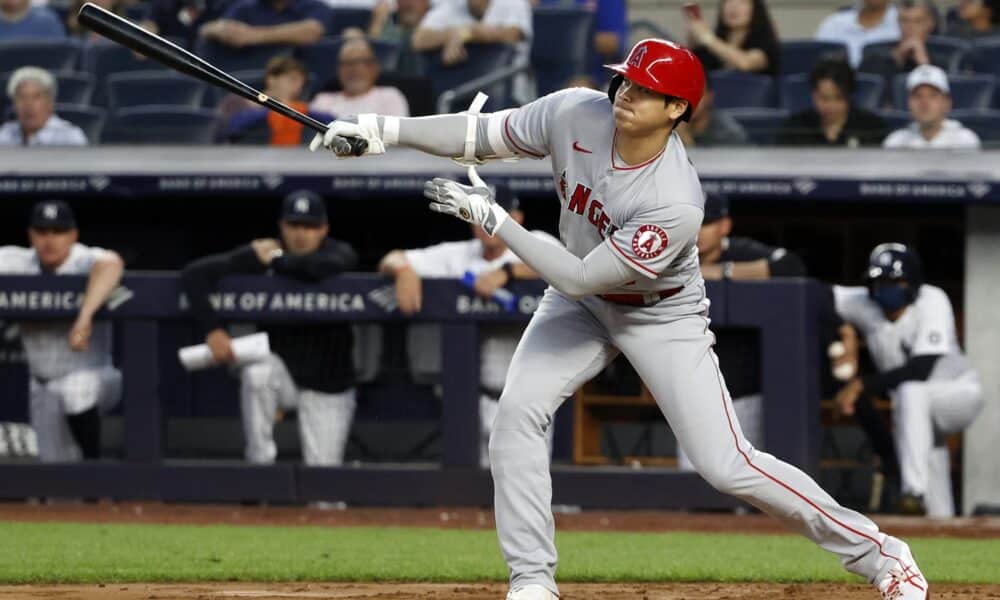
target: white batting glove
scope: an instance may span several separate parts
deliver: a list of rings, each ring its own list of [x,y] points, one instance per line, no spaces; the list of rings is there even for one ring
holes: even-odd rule
[[[343,120],[336,120],[329,123],[325,132],[321,134],[317,133],[309,145],[310,150],[314,152],[323,147],[332,151],[340,158],[347,158],[353,156],[350,144],[346,138],[361,138],[367,142],[367,149],[364,154],[381,154],[385,152],[385,144],[379,135],[376,116],[372,114],[358,115],[358,122],[354,123]]]
[[[436,178],[425,183],[423,195],[431,201],[429,208],[433,211],[455,216],[465,221],[480,225],[492,237],[507,218],[508,214],[504,209],[495,203],[492,192],[478,175],[473,165],[468,167],[468,177],[473,186],[468,186],[445,178]]]

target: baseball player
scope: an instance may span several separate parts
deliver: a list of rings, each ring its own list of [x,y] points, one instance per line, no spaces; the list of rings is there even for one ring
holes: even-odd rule
[[[399,144],[472,163],[475,159],[550,156],[561,209],[559,230],[566,249],[554,247],[527,232],[495,204],[472,166],[468,169],[472,186],[438,178],[424,186],[432,209],[481,225],[489,235],[498,236],[550,284],[516,351],[506,379],[490,443],[498,538],[510,572],[509,600],[558,598],[551,481],[544,437],[559,404],[621,352],[625,354],[654,397],[695,468],[717,489],[746,500],[839,556],[845,568],[868,579],[887,598],[926,599],[927,585],[905,543],[882,533],[871,520],[838,504],[803,472],[749,445],[743,436],[712,349],[707,300],[699,266],[696,239],[702,221],[704,197],[699,178],[673,128],[696,108],[706,84],[702,66],[690,51],[666,40],[648,39],[635,44],[625,63],[609,66],[614,75],[607,94],[583,89],[565,89],[516,109],[481,115],[470,113],[412,119],[359,115],[356,122],[334,121],[310,146],[324,145],[340,155],[350,154],[344,137],[362,137],[368,141],[367,153],[381,153],[387,145]]]
[[[38,455],[43,462],[65,462],[100,458],[100,415],[115,405],[121,397],[122,374],[112,366],[111,346],[112,332],[111,324],[105,321],[94,323],[93,317],[119,283],[124,269],[124,262],[115,252],[78,243],[79,232],[73,212],[65,202],[51,200],[38,203],[33,207],[28,232],[31,248],[12,246],[0,247],[0,273],[40,275],[90,275],[76,319],[72,322],[22,322],[19,327],[30,376],[29,386],[30,422],[37,436]]]
[[[467,241],[447,242],[420,249],[390,251],[379,263],[379,273],[395,278],[396,297],[401,312],[412,315],[421,308],[421,278],[462,278],[468,271],[475,275],[475,291],[488,299],[497,290],[515,279],[538,279],[537,274],[520,260],[506,245],[501,238],[488,236],[479,226],[472,226],[473,238]],[[498,408],[498,402],[510,362],[524,328],[520,324],[486,327],[480,345],[480,463],[483,468],[489,468],[488,440]],[[516,222],[523,223],[524,216],[517,199],[505,185],[496,185],[494,200],[503,207]],[[542,231],[532,232],[553,244],[559,245],[558,241]],[[427,339],[426,335],[414,336],[413,324],[409,336]],[[548,439],[551,448],[552,432],[550,428]]]
[[[852,378],[836,396],[837,405],[844,414],[853,414],[860,396],[887,393],[892,401],[895,444],[901,473],[903,498],[900,505],[903,512],[951,518],[955,513],[951,487],[949,452],[939,436],[958,432],[969,426],[983,406],[983,390],[978,376],[959,348],[952,305],[944,291],[923,281],[922,266],[916,253],[902,244],[886,243],[876,247],[870,255],[867,275],[868,286],[852,287],[834,286],[834,295],[837,312],[847,322],[859,329],[878,372],[869,376]]]
[[[269,336],[272,353],[263,360],[239,366],[241,410],[246,443],[245,454],[249,462],[259,464],[274,463],[277,453],[273,429],[279,410],[296,409],[304,462],[308,465],[342,465],[356,403],[352,349],[353,335],[350,323],[301,324],[269,323],[261,327]],[[358,258],[351,245],[327,237],[329,230],[326,208],[322,198],[308,191],[296,191],[284,198],[280,222],[281,240],[259,239],[228,252],[202,258],[184,268],[181,281],[196,323],[206,334],[205,340],[216,360],[222,363],[232,363],[234,359],[230,337],[210,303],[209,295],[218,280],[225,275],[272,273],[312,283],[357,267]]]

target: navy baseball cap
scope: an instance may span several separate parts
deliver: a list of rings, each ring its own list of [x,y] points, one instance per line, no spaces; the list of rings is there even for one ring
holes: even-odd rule
[[[281,216],[281,220],[286,222],[316,225],[322,225],[328,222],[326,206],[322,198],[313,192],[306,190],[299,190],[291,193],[284,198]]]
[[[73,229],[77,226],[74,213],[66,202],[58,200],[47,200],[36,203],[32,210],[29,226],[36,229],[45,229],[66,230]]]
[[[719,220],[725,217],[729,216],[729,201],[727,196],[723,194],[711,193],[707,193],[705,198],[704,215],[703,224],[708,224]]]
[[[499,206],[507,211],[519,209],[520,204],[519,199],[506,184],[496,183],[491,186],[494,192],[494,199]]]

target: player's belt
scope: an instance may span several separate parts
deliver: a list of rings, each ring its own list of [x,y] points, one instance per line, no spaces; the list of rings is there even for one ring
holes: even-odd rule
[[[601,294],[597,296],[602,299],[609,302],[617,304],[633,306],[650,306],[659,302],[664,299],[674,296],[682,290],[683,286],[664,290],[656,292],[642,293],[617,293]]]

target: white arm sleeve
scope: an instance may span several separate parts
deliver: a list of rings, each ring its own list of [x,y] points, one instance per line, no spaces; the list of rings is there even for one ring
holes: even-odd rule
[[[634,279],[636,275],[618,259],[607,245],[601,243],[582,260],[564,248],[533,234],[511,219],[507,219],[500,227],[497,233],[523,262],[532,268],[548,283],[564,294],[576,298],[605,292]]]

